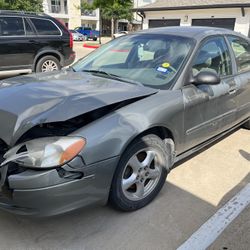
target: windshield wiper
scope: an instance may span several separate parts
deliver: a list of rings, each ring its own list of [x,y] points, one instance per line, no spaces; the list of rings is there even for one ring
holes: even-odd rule
[[[95,74],[99,74],[104,75],[109,78],[112,79],[128,83],[135,84],[135,85],[144,86],[143,84],[137,81],[132,80],[125,78],[122,77],[111,73],[105,72],[107,71],[95,70],[82,70],[82,72],[92,73]]]

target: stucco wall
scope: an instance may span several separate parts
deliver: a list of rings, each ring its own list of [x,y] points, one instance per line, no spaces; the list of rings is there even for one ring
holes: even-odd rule
[[[189,10],[167,11],[159,11],[145,12],[146,16],[144,20],[143,27],[143,29],[147,29],[148,27],[149,20],[156,19],[181,19],[181,26],[191,26],[192,22],[192,19],[213,18],[236,18],[235,29],[235,31],[239,32],[247,36],[249,31],[250,15],[250,8],[245,8],[245,16],[242,16],[242,13],[240,8],[232,8],[228,9],[216,9],[194,10]]]
[[[61,0],[61,4],[62,12],[60,13],[51,13],[49,9],[49,7],[51,4],[51,0],[43,0],[43,6],[44,12],[56,18],[58,18],[62,20],[65,20],[68,24],[69,29],[73,29],[76,27],[81,26],[82,23],[92,24],[95,23],[96,29],[99,30],[99,9],[95,10],[96,15],[94,16],[81,16],[81,12],[80,8],[81,0],[67,0],[67,7],[68,11],[66,14],[65,11],[64,0]]]
[[[68,2],[68,13],[70,17],[69,22],[69,27],[70,29],[74,29],[76,27],[81,26],[81,11],[79,7],[80,7],[80,1],[78,0],[71,0],[69,1]]]

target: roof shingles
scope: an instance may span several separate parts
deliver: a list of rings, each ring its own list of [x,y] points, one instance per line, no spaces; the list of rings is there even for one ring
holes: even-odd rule
[[[208,7],[214,6],[215,7],[230,5],[244,6],[249,5],[250,7],[250,0],[157,0],[157,1],[151,4],[149,4],[139,8],[138,9],[163,9],[161,8],[168,9],[178,8],[179,9],[183,7],[183,9],[185,8],[189,8]]]

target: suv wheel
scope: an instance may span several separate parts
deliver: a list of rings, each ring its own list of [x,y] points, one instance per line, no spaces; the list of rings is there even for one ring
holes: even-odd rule
[[[61,66],[59,60],[53,56],[43,56],[38,62],[36,68],[36,72],[47,72],[59,70],[61,69]]]
[[[128,211],[133,211],[142,208],[151,202],[158,194],[166,181],[166,177],[168,172],[166,168],[167,164],[166,151],[166,147],[163,141],[157,135],[147,135],[134,142],[125,152],[122,156],[119,165],[118,165],[112,182],[109,200],[112,205],[119,210]]]

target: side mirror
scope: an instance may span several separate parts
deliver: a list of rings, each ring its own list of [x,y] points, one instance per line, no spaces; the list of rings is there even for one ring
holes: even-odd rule
[[[191,82],[192,83],[196,85],[216,85],[220,83],[221,81],[221,80],[217,73],[212,72],[208,71],[201,71],[203,72],[199,72],[195,77],[192,77]]]

